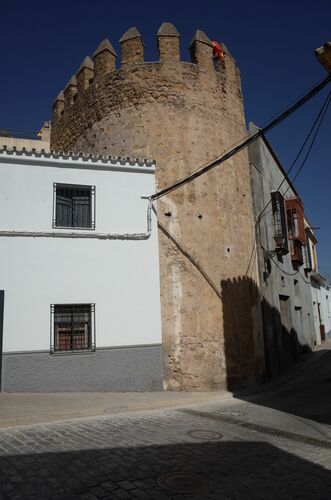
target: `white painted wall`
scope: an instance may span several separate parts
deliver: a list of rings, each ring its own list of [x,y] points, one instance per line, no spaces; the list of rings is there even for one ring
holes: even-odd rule
[[[324,286],[321,291],[322,299],[322,306],[323,314],[325,325],[326,340],[331,340],[331,291],[329,286]]]
[[[325,285],[321,284],[317,286],[312,286],[312,293],[314,313],[315,330],[316,330],[317,345],[320,345],[321,343],[320,325],[318,311],[318,304],[320,304],[320,309],[321,321],[325,328],[325,334],[326,340],[331,340],[331,287],[326,283]]]
[[[24,237],[0,237],[0,288],[5,291],[3,352],[50,350],[50,304],[95,303],[96,347],[152,344],[161,343],[158,245],[155,215],[152,214],[152,236],[145,240],[112,240]],[[0,153],[0,232],[11,230],[19,231],[72,232],[72,229],[52,229],[53,201],[53,183],[83,184],[96,186],[96,230],[80,230],[85,233],[141,233],[146,231],[147,200],[142,200],[141,196],[153,193],[155,189],[154,168],[146,166],[98,163],[63,160],[28,158]]]
[[[318,308],[318,304],[321,303],[321,292],[320,288],[313,286],[311,287],[313,304],[314,324],[315,326],[316,344],[321,345],[320,323],[319,319]]]

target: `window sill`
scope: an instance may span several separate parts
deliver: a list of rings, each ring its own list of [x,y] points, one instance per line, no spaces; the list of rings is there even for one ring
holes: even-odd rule
[[[81,355],[92,354],[96,352],[96,349],[94,348],[92,349],[80,350],[72,351],[66,350],[68,351],[50,351],[50,355],[55,356],[62,356],[77,355]]]
[[[69,230],[81,230],[88,231],[90,230],[95,231],[95,226],[88,227],[84,227],[66,226],[62,226],[52,225],[52,228],[55,229],[59,229],[64,230],[62,229]]]

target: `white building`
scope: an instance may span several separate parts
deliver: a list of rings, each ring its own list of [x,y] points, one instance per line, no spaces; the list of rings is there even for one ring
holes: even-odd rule
[[[320,346],[323,341],[331,341],[331,286],[324,277],[317,273],[313,273],[311,276],[311,285],[313,305],[316,337],[316,344]]]
[[[321,345],[322,342],[326,340],[331,340],[331,284],[318,272],[318,262],[316,248],[317,241],[310,223],[306,220],[305,220],[307,240],[307,251],[305,259],[308,264],[308,268],[310,272],[311,294],[312,295],[313,311],[315,331],[315,345]]]
[[[155,192],[154,164],[145,160],[30,152],[2,148],[0,152],[0,357],[2,361],[2,391],[149,390],[162,389],[161,334],[158,245],[156,226],[156,217],[148,200],[141,198]]]

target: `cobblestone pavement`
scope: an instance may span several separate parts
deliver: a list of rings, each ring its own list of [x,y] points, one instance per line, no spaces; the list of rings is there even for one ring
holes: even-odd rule
[[[300,499],[329,500],[331,496],[331,427],[271,409],[235,400],[216,404],[197,405],[181,409],[94,418],[53,424],[11,428],[0,430],[0,499],[119,499],[245,499]],[[212,431],[194,433],[190,436],[190,431]]]

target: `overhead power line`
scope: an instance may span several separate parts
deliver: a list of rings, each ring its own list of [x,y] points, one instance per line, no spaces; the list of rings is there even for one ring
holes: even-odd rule
[[[305,156],[295,176],[291,181],[292,183],[297,178],[309,156],[315,142],[317,135],[322,124],[326,113],[330,103],[331,97],[331,92],[329,92],[318,113],[311,128],[298,152],[290,167],[287,171],[286,174],[276,190],[279,191],[285,182],[288,178],[288,176],[294,167],[297,161],[300,156],[313,133],[316,126],[317,126],[316,130],[311,143]],[[259,221],[266,210],[271,203],[271,198],[264,207],[257,218],[257,221]],[[285,192],[284,197],[290,188],[290,185]]]
[[[331,91],[328,96],[326,106],[322,115],[319,123],[316,130],[311,143],[305,156],[298,170],[292,180],[292,182],[294,182],[302,170],[308,158],[313,147],[318,134],[322,124],[327,111],[330,104],[331,98]],[[287,192],[289,188],[288,188],[285,193]]]
[[[194,180],[211,170],[222,163],[223,163],[238,153],[260,137],[268,132],[291,115],[322,90],[331,80],[331,74],[317,84],[302,97],[291,106],[268,123],[268,124],[258,131],[242,141],[239,145],[233,148],[228,152],[202,167],[193,173],[152,195],[150,198],[153,201],[158,199]]]

